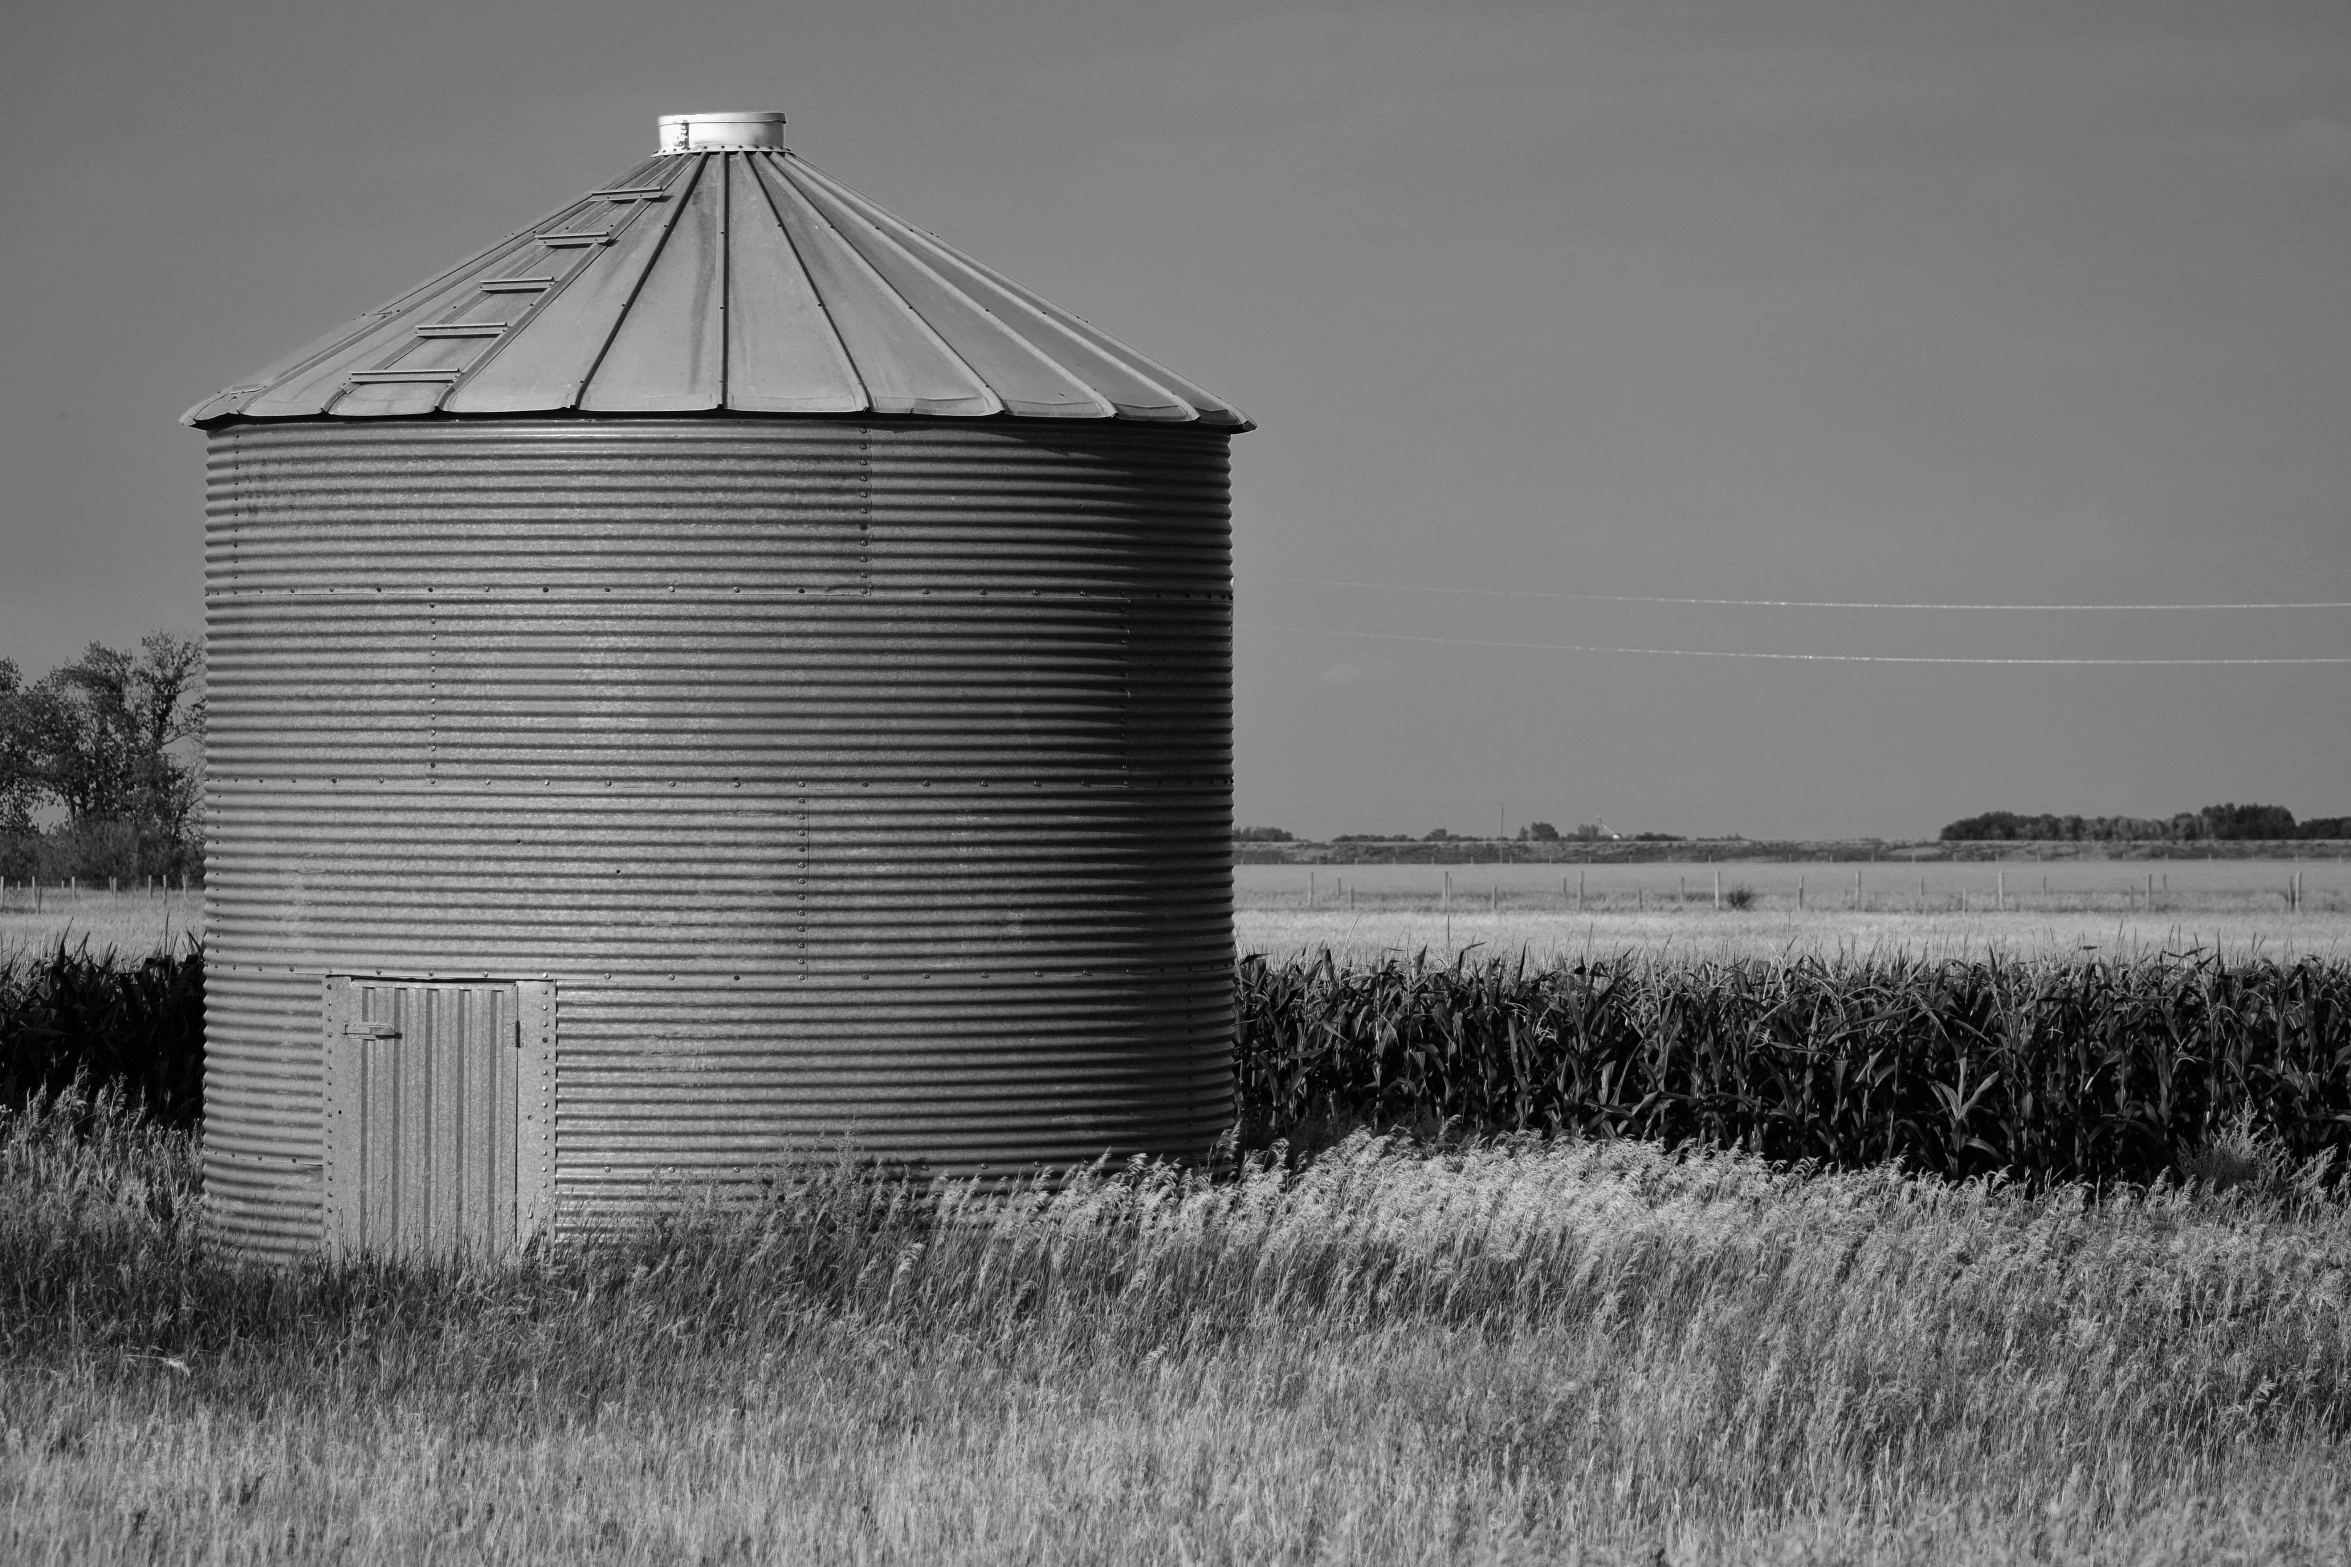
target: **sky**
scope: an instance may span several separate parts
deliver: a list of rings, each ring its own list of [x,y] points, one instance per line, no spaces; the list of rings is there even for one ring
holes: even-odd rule
[[[112,3],[88,0],[19,17],[0,63],[0,280],[0,654],[37,673],[96,641],[201,624],[202,437],[175,422],[188,404],[618,173],[649,151],[659,112],[777,107],[809,161],[1247,409],[1262,427],[1235,442],[1238,818],[1308,834],[1511,830],[1528,821],[1755,837],[1919,837],[1983,809],[2158,815],[2229,799],[2351,814],[2351,665],[2164,666],[1851,663],[1570,651],[1593,647],[1920,657],[2137,659],[2351,657],[2351,610],[1800,609],[1624,602],[1672,598],[1994,604],[2351,601],[2351,7],[2330,3],[1720,3],[1319,5],[1029,0],[949,3]]]

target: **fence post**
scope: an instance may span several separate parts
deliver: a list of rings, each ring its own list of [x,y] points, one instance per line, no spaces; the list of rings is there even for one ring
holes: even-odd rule
[[[1805,908],[1805,879],[1800,875],[1797,893],[1797,906],[1800,912]]]
[[[1576,900],[1576,907],[1579,912],[1583,911],[1586,906],[1585,871],[1579,870]]]
[[[1307,898],[1307,910],[1312,911],[1315,906],[1316,897],[1315,888],[1315,873],[1310,869],[1308,881]]]
[[[1713,873],[1713,906],[1718,913],[1722,906],[1722,891],[1720,870],[1716,869]]]
[[[2004,871],[1996,871],[1996,895],[1995,906],[1996,912],[2004,912],[2005,900]]]

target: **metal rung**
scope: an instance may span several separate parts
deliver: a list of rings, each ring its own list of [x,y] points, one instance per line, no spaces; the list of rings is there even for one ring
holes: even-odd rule
[[[403,1038],[403,1032],[398,1026],[387,1023],[350,1023],[341,1030],[345,1036],[387,1039]]]
[[[600,199],[609,201],[660,200],[668,199],[669,191],[662,187],[634,187],[600,190],[589,193],[590,199]]]
[[[350,372],[347,380],[354,383],[453,382],[464,372],[458,368],[416,368]]]
[[[542,291],[554,286],[554,277],[512,277],[481,280],[480,287],[485,292],[531,292]]]
[[[610,244],[611,236],[609,231],[545,234],[537,236],[540,243],[551,248],[569,248]]]
[[[505,322],[483,322],[479,323],[449,323],[422,325],[416,328],[416,335],[421,338],[467,338],[496,336],[508,329]]]

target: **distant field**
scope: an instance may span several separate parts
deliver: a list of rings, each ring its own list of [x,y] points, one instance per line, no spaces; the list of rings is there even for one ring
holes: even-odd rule
[[[1537,964],[1635,953],[1715,959],[1909,952],[1925,957],[2050,956],[2092,950],[2105,957],[2208,950],[2236,959],[2248,956],[2351,958],[2351,913],[2171,915],[2107,918],[2038,912],[1939,914],[1765,911],[1566,914],[1506,907],[1498,914],[1479,909],[1447,916],[1430,910],[1370,909],[1313,912],[1242,908],[1235,913],[1238,950],[1279,959],[1329,949],[1340,962],[1359,964],[1426,951],[1433,960],[1470,947],[1475,957],[1524,953]]]
[[[0,907],[0,958],[26,948],[47,948],[61,938],[74,945],[86,938],[92,951],[114,950],[122,954],[142,956],[189,935],[202,935],[201,892],[150,898],[132,894],[82,893],[78,898],[45,888],[40,912],[30,910],[28,893],[20,882],[8,888],[5,905]]]
[[[1279,957],[1329,948],[1345,962],[1427,950],[1433,957],[1475,944],[1485,954],[1527,952],[1534,961],[1639,952],[1722,958],[1903,949],[1930,956],[2045,955],[2094,948],[2105,956],[2204,947],[2230,955],[2351,957],[2351,865],[2328,861],[2305,866],[2302,909],[2288,911],[2284,891],[2294,867],[2240,861],[2173,864],[2148,907],[2145,869],[2123,863],[2072,864],[2050,874],[2046,893],[2039,870],[2009,872],[2001,898],[1990,867],[1934,866],[1922,900],[1917,873],[1883,865],[1597,866],[1584,873],[1584,910],[1575,910],[1577,874],[1571,867],[1563,894],[1559,867],[1452,867],[1452,894],[1444,893],[1445,866],[1338,867],[1314,872],[1315,908],[1307,908],[1307,871],[1292,866],[1243,866],[1235,869],[1237,949]],[[77,903],[48,896],[39,915],[25,909],[19,887],[0,912],[0,954],[66,941],[141,955],[203,931],[201,894],[163,899],[85,892]],[[1757,895],[1749,909],[1713,908],[1713,874],[1720,868],[1726,893],[1744,886]],[[1853,908],[1853,873],[1861,870],[1864,908]]]
[[[1343,961],[1374,961],[1385,953],[1446,953],[1476,944],[1485,954],[1525,952],[1541,963],[1588,953],[1669,952],[1712,958],[1903,949],[1930,956],[2043,955],[2093,948],[2107,955],[2203,947],[2231,955],[2351,955],[2351,863],[2230,860],[2169,863],[2088,861],[2036,864],[1759,863],[1574,866],[1240,866],[1234,871],[1239,949],[1281,957],[1328,947]],[[2289,909],[2288,890],[2299,870],[2301,906]],[[1744,911],[1728,904],[1742,888],[1753,895]],[[1727,906],[1713,904],[1718,872]]]
[[[2293,879],[2300,874],[2306,910],[2351,913],[2351,862],[2335,859],[2300,862],[2248,859],[2183,861],[1938,862],[1921,866],[1894,862],[1666,862],[1606,865],[1240,865],[1235,869],[1236,903],[1242,909],[1305,909],[1311,892],[1317,907],[1389,908],[1493,907],[1559,912],[1711,907],[1717,876],[1726,894],[1745,888],[1760,908],[1823,912],[1952,913],[1994,909],[2107,914],[2285,912]]]

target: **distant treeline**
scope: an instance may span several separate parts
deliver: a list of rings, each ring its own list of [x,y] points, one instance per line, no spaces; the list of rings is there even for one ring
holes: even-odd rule
[[[2280,806],[2228,803],[2160,819],[2121,816],[2031,815],[2002,811],[1989,812],[1945,825],[1939,836],[1943,841],[2143,842],[2256,841],[2351,838],[2351,817],[2323,817],[2298,823],[2292,812]]]

